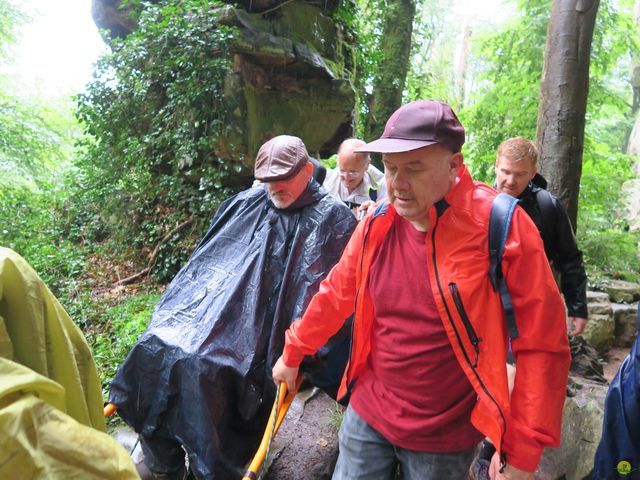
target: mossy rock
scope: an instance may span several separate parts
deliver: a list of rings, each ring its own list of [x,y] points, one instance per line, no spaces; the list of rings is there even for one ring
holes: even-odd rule
[[[608,280],[602,283],[602,287],[609,295],[612,301],[618,303],[629,303],[640,299],[640,284],[619,280]]]
[[[607,315],[595,314],[590,316],[582,336],[594,347],[600,352],[605,352],[612,346],[614,337],[615,325],[613,315]]]

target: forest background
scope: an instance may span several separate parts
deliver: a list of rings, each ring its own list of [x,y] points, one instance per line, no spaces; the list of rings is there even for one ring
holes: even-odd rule
[[[220,28],[209,0],[188,0],[157,5],[131,1],[122,2],[136,13],[137,30],[125,38],[109,38],[111,48],[96,64],[93,78],[84,91],[67,100],[23,96],[12,78],[0,75],[0,244],[18,251],[33,266],[87,336],[95,355],[105,389],[133,343],[144,329],[164,287],[187,260],[221,201],[251,184],[246,166],[215,157],[211,136],[192,132],[222,126],[216,112],[223,109],[224,74],[230,67],[227,57],[207,54],[213,50],[224,53],[233,28]],[[497,26],[460,19],[453,7],[464,8],[463,2],[437,1],[360,0],[342,3],[333,16],[348,32],[353,55],[351,82],[355,91],[354,135],[368,140],[376,136],[384,122],[375,122],[374,99],[387,85],[399,92],[396,103],[431,97],[452,104],[467,131],[468,140],[462,152],[475,178],[492,184],[496,148],[504,139],[518,135],[535,139],[547,30],[552,9],[550,0],[514,0],[502,2],[509,18]],[[640,54],[632,0],[601,0],[599,5],[591,48],[585,134],[577,218],[577,238],[584,253],[591,288],[609,278],[640,281],[639,232],[631,230],[620,212],[622,182],[634,177],[635,158],[625,153],[638,110],[638,92],[634,93],[631,71]],[[381,46],[385,31],[385,13],[404,4],[415,10],[395,14],[409,28],[408,61],[393,67],[404,71],[405,81],[389,78]],[[0,0],[0,59],[6,63],[19,26],[30,19],[10,0]],[[158,108],[158,96],[147,80],[168,79],[162,108]],[[207,71],[206,88],[201,80]]]

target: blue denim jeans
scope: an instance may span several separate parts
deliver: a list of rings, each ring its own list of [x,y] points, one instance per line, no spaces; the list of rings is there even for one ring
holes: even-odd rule
[[[399,465],[402,480],[462,480],[468,478],[468,472],[475,452],[475,448],[466,451],[453,453],[431,453],[414,451],[399,447],[391,443],[369,425],[349,406],[345,412],[339,434],[339,456],[333,475],[333,480],[393,480]]]

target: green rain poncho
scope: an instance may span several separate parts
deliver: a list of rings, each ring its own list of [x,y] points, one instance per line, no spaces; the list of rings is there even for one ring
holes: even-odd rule
[[[10,249],[0,247],[0,478],[23,479],[138,479],[133,463],[125,449],[105,433],[100,383],[90,349],[79,328],[74,324],[58,301],[24,259]]]

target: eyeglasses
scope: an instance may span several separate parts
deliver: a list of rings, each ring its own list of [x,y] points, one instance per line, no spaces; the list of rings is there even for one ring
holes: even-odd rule
[[[339,170],[339,175],[345,177],[350,178],[354,178],[360,175],[364,172],[364,169],[362,169],[358,171],[345,171]]]

